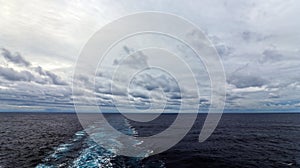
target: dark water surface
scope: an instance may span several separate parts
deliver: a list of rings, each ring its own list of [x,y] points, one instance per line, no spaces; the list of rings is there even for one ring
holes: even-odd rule
[[[115,155],[93,141],[83,130],[77,118],[76,114],[62,114],[56,113],[52,114],[38,113],[0,113],[0,168],[9,167],[279,167],[300,167],[300,114],[224,114],[217,128],[211,137],[206,141],[202,143],[198,143],[198,137],[205,117],[204,113],[199,115],[193,127],[184,139],[174,147],[160,154],[144,158],[134,158],[118,156]],[[134,136],[147,136],[156,134],[167,128],[175,120],[176,114],[163,115],[152,122],[146,123],[139,123],[128,120],[117,114],[110,114],[105,116],[115,128],[126,134]],[[93,125],[88,129],[93,132],[92,136],[117,145],[131,145],[141,143],[133,140],[127,144],[119,144],[118,138],[115,134],[102,129],[101,122]]]

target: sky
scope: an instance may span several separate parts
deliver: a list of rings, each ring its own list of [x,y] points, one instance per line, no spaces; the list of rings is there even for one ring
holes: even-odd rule
[[[55,112],[74,111],[72,88],[72,79],[76,61],[84,46],[94,33],[107,24],[123,16],[139,12],[148,11],[166,12],[185,18],[199,27],[216,48],[223,64],[226,77],[226,111],[281,111],[294,112],[300,110],[300,22],[297,21],[300,14],[300,1],[295,0],[235,1],[231,0],[179,1],[174,0],[156,1],[139,1],[129,0],[114,1],[106,0],[94,1],[90,0],[84,1],[75,0],[71,1],[55,0],[51,1],[31,0],[24,3],[14,0],[7,1],[0,0],[0,111],[40,111]],[[139,109],[146,109],[152,106],[158,108],[176,109],[181,100],[180,92],[184,92],[193,103],[195,99],[201,108],[206,108],[210,106],[209,78],[204,67],[187,48],[183,48],[165,37],[158,37],[154,35],[145,35],[141,37],[137,37],[119,44],[113,52],[109,54],[104,62],[105,66],[97,72],[95,84],[96,103],[104,107],[113,106],[116,100],[123,106],[127,105],[125,100],[129,98],[132,103]],[[142,72],[132,79],[128,88],[121,88],[111,81],[112,71],[120,62],[121,57],[131,54],[133,55],[123,63],[128,69],[132,69],[146,66],[151,63],[170,62],[174,65],[171,71],[184,78],[190,77],[173,61],[162,56],[158,59],[150,59],[153,53],[138,52],[139,46],[152,43],[161,40],[161,45],[171,47],[178,54],[184,54],[182,58],[187,60],[192,70],[197,72],[196,77],[201,93],[201,97],[196,97],[194,89],[187,83],[181,90],[171,74],[155,69]],[[82,86],[92,84],[90,76],[82,76]],[[88,95],[81,95],[90,101]],[[166,105],[162,104],[162,100],[167,100]],[[108,89],[113,88],[113,92]]]

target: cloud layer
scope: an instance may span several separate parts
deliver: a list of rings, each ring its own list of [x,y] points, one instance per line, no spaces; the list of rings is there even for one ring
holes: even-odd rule
[[[200,27],[215,46],[223,62],[227,78],[227,109],[256,109],[270,111],[274,110],[291,111],[299,111],[300,79],[300,50],[299,46],[300,36],[300,22],[297,22],[300,12],[299,8],[300,2],[295,0],[281,1],[264,1],[252,0],[239,2],[226,0],[218,1],[205,0],[196,2],[192,1],[181,2],[172,0],[160,2],[152,1],[120,1],[119,3],[107,1],[70,2],[56,1],[49,2],[43,1],[36,1],[32,3],[22,3],[13,0],[0,3],[0,46],[1,50],[0,63],[0,93],[1,111],[37,110],[46,111],[73,111],[71,86],[73,68],[80,51],[88,39],[99,29],[106,24],[122,16],[138,12],[152,10],[171,13],[184,17]],[[112,70],[120,63],[127,64],[128,68],[138,68],[148,66],[148,56],[139,53],[124,62],[119,59],[111,59],[103,71],[97,75],[95,91],[99,104],[105,106],[114,105],[112,93],[121,101],[125,98],[129,98],[141,107],[149,105],[150,99],[158,104],[165,95],[168,99],[169,104],[177,106],[181,99],[180,92],[186,92],[191,98],[195,98],[193,88],[186,86],[183,90],[179,90],[171,76],[161,73],[143,73],[134,78],[130,89],[114,85],[111,80]],[[197,80],[199,85],[203,84],[203,97],[199,98],[199,106],[209,107],[209,89],[205,89],[209,82],[207,76],[203,77],[205,72],[198,69],[196,62],[185,48],[178,46],[177,53],[188,53],[184,59],[188,59],[192,69],[198,72]],[[122,46],[122,54],[127,55],[138,49],[126,44]],[[82,86],[93,85],[93,80],[89,75],[83,76],[81,82]],[[141,46],[152,39],[137,42]],[[162,57],[161,61],[169,61]],[[180,69],[175,64],[174,69]]]

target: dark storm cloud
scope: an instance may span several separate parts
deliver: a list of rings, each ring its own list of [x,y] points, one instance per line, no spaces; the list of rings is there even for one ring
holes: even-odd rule
[[[30,62],[26,61],[19,53],[13,54],[8,50],[4,48],[1,48],[2,54],[2,55],[6,60],[11,62],[17,64],[28,67],[29,66],[31,65]]]

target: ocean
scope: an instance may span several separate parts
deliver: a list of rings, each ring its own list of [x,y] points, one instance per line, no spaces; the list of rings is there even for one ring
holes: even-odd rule
[[[261,114],[257,113],[253,114],[223,114],[220,123],[212,135],[203,143],[198,143],[198,137],[206,116],[205,114],[199,114],[197,119],[193,127],[185,137],[176,145],[170,149],[162,153],[143,158],[136,158],[132,157],[118,156],[94,142],[93,139],[88,136],[78,120],[76,114],[68,113],[0,113],[0,168],[31,167],[45,168],[60,167],[142,167],[146,168],[151,167],[222,167],[229,168],[276,167],[280,168],[289,167],[300,167],[300,114],[293,113],[287,114],[280,113],[268,114]],[[146,123],[133,122],[118,114],[105,114],[106,119],[112,122],[114,127],[123,133],[134,136],[148,136],[156,134],[163,131],[173,122],[177,115],[175,114],[164,114],[152,122]],[[90,128],[94,131],[93,135],[104,141],[108,140],[117,145],[127,145],[118,143],[116,135],[100,128],[102,126],[97,124]],[[127,143],[140,143],[132,141]]]

